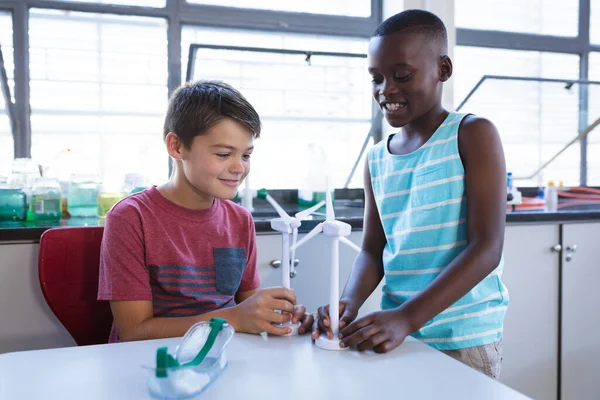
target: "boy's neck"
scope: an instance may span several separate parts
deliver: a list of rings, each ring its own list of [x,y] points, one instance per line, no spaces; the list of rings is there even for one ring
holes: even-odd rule
[[[157,188],[161,195],[173,203],[181,207],[193,210],[202,210],[210,208],[212,206],[215,199],[214,197],[198,191],[176,167],[169,181]]]
[[[421,117],[402,127],[402,134],[407,137],[420,137],[429,139],[437,129],[448,116],[449,112],[442,107],[441,104],[438,104]]]

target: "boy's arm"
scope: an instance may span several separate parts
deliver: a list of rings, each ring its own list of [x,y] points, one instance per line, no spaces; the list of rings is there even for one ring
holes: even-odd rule
[[[288,333],[286,328],[276,327],[272,323],[283,323],[289,321],[295,309],[296,299],[292,291],[282,288],[267,288],[256,292],[240,304],[235,306],[216,310],[195,316],[185,317],[153,317],[153,306],[151,301],[110,301],[114,320],[120,341],[131,341],[183,336],[190,327],[197,322],[209,320],[216,317],[225,319],[237,332],[254,333],[266,332],[275,335],[283,335]],[[289,312],[285,314],[278,313],[274,310],[283,310]]]
[[[495,126],[488,120],[467,116],[459,131],[459,151],[465,170],[467,205],[467,246],[432,282],[427,288],[396,309],[377,312],[356,321],[341,332],[344,346],[359,344],[360,351],[372,348],[377,352],[387,352],[400,345],[408,335],[421,328],[424,324],[459,300],[496,268],[501,260],[504,236],[506,197],[506,169],[501,141]]]
[[[207,321],[216,317],[225,319],[228,323],[232,325],[236,331],[239,331],[239,325],[236,315],[235,307],[216,310],[198,316],[166,318],[168,317],[153,317],[153,306],[151,301],[111,301],[110,303],[112,312],[120,341],[134,341],[183,336],[190,327],[196,323],[202,321]]]
[[[353,267],[341,297],[339,308],[340,313],[339,328],[341,329],[355,319],[361,306],[377,287],[384,275],[382,256],[386,241],[385,236],[378,213],[371,184],[371,181],[368,156],[365,161],[363,181],[364,183],[365,205],[363,228],[362,250],[354,261]],[[328,337],[333,338],[333,333],[329,327],[329,305],[318,308],[318,325],[312,335],[315,340],[321,332],[327,332]]]
[[[384,274],[382,256],[386,241],[385,235],[377,209],[372,188],[368,160],[368,156],[365,161],[364,174],[363,180],[364,184],[365,206],[363,228],[362,250],[356,258],[350,275],[341,297],[342,301],[358,310],[366,300],[378,286]]]

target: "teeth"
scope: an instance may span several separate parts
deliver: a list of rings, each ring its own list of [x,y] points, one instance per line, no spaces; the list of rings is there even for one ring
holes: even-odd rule
[[[396,103],[385,103],[384,106],[388,111],[395,111],[399,109],[400,108],[404,107],[404,104]]]

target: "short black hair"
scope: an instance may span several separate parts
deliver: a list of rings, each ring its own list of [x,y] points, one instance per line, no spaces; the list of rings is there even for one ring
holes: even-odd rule
[[[426,35],[428,40],[438,42],[446,53],[448,48],[447,30],[442,20],[436,15],[428,11],[420,9],[409,9],[401,12],[390,17],[380,24],[371,37],[382,36],[402,31],[411,31]]]
[[[255,109],[238,90],[221,81],[198,81],[196,82],[186,82],[175,90],[170,98],[164,124],[163,134],[165,138],[171,132],[176,133],[186,148],[190,148],[194,138],[204,134],[214,125],[224,119],[229,118],[241,124],[249,130],[256,139],[260,136],[261,124],[259,116]]]

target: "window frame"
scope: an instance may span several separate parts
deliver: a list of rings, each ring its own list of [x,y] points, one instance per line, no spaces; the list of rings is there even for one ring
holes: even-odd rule
[[[29,8],[121,15],[163,18],[167,20],[168,28],[168,80],[167,85],[169,94],[182,83],[181,48],[181,32],[184,25],[292,33],[318,34],[323,35],[368,38],[382,20],[383,0],[370,0],[372,14],[368,17],[356,17],[236,8],[188,3],[184,0],[167,0],[164,8],[137,6],[129,6],[95,3],[84,3],[55,0],[0,0],[0,10],[11,12],[13,20],[13,41],[15,65],[15,96],[14,110],[16,122],[13,133],[15,158],[31,157],[31,116],[29,81]],[[381,117],[374,114],[373,126],[381,125],[377,119]]]
[[[579,81],[588,81],[589,61],[590,52],[600,52],[600,44],[591,44],[590,33],[591,0],[579,0],[578,34],[574,37],[565,37],[549,35],[508,32],[462,28],[456,27],[456,46],[466,46],[486,48],[533,51],[573,54],[580,56]],[[579,91],[579,119],[578,128],[581,133],[588,125],[588,113],[589,91],[584,84]],[[580,141],[580,186],[587,186],[587,136]]]

